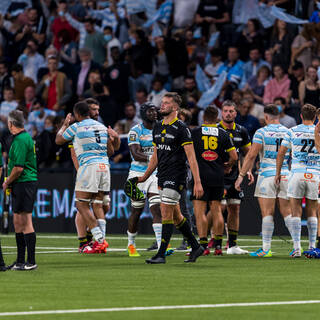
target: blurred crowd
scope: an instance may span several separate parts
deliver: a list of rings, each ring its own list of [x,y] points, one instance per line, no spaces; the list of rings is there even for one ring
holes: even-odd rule
[[[7,126],[7,117],[10,111],[17,108],[25,112],[26,128],[36,142],[39,168],[72,168],[68,147],[57,147],[54,142],[55,134],[62,124],[65,115],[72,110],[74,103],[82,99],[95,98],[100,104],[100,121],[114,128],[122,137],[122,147],[112,158],[112,164],[126,163],[130,161],[129,151],[126,143],[126,135],[131,127],[139,123],[139,106],[148,100],[159,106],[162,96],[168,91],[177,91],[183,98],[183,109],[179,115],[192,127],[202,124],[202,110],[208,105],[214,105],[219,109],[224,99],[231,99],[237,103],[238,111],[236,122],[246,127],[251,135],[263,125],[263,108],[265,104],[275,103],[281,111],[281,123],[289,128],[298,124],[301,105],[308,103],[320,107],[320,7],[319,2],[312,0],[127,0],[60,0],[9,0],[0,2],[0,132],[4,153],[11,141]],[[261,16],[261,11],[275,8],[284,13],[283,20],[274,16]],[[222,82],[220,88],[216,89],[218,81]]]

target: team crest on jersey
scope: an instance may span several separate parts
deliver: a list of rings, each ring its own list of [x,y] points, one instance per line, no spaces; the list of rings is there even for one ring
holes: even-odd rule
[[[313,178],[313,174],[311,173],[305,173],[304,176],[306,179],[312,179]]]
[[[214,127],[204,127],[206,126],[202,127],[202,134],[205,135],[209,135],[218,136],[219,131],[218,128]]]
[[[129,137],[129,141],[136,141],[136,134],[130,134]]]
[[[201,157],[207,161],[214,161],[218,158],[218,154],[210,150],[203,152],[201,156],[203,156]]]

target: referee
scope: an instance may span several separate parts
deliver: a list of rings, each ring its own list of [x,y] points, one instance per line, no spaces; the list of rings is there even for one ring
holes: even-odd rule
[[[17,253],[17,260],[7,269],[18,270],[32,270],[38,268],[35,259],[35,255],[36,235],[33,227],[32,218],[32,213],[37,190],[37,169],[35,147],[34,142],[31,137],[24,129],[24,119],[22,111],[14,110],[9,113],[8,120],[8,128],[13,137],[13,141],[9,150],[8,171],[8,177],[2,186],[4,193],[7,188],[11,188],[13,216],[14,226],[16,235]],[[25,261],[25,250],[27,247],[27,261]]]

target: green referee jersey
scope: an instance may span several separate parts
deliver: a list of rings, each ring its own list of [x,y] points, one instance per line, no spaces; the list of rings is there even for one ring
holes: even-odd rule
[[[14,167],[23,167],[24,169],[18,179],[15,180],[14,183],[21,182],[33,181],[37,181],[37,168],[36,157],[35,146],[34,142],[31,137],[26,131],[23,131],[18,134],[14,136],[12,144],[9,151],[8,176],[10,175]]]

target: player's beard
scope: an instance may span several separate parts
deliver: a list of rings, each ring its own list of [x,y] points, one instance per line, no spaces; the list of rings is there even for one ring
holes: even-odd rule
[[[234,122],[234,120],[232,119],[222,119],[224,122],[229,124]]]
[[[165,116],[163,117],[170,115],[173,111],[174,110],[167,111],[163,111],[159,110],[161,111],[159,112],[161,116]]]

